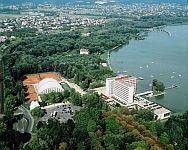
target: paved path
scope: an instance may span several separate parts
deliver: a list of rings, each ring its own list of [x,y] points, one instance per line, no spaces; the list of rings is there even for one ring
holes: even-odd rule
[[[77,84],[70,82],[66,79],[62,77],[60,78],[62,78],[62,82],[64,82],[68,84],[69,86],[69,87],[73,88],[82,95],[86,94],[85,90],[84,92],[83,89],[80,88]]]
[[[23,106],[21,106],[20,105],[19,110],[21,110],[23,114],[25,119],[27,119],[28,123],[26,129],[25,133],[26,132],[31,133],[32,131],[33,126],[34,122],[34,120],[32,116],[33,115],[31,115],[29,110]]]

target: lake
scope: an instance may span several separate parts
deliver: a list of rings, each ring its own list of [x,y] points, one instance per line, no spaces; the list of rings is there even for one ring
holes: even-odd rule
[[[167,90],[164,96],[150,99],[152,101],[154,101],[166,107],[175,112],[183,112],[188,110],[188,25],[180,25],[178,26],[169,26],[165,27],[165,30],[170,32],[171,36],[164,32],[160,31],[154,31],[150,32],[148,37],[144,40],[132,40],[129,44],[124,46],[117,51],[112,51],[110,58],[110,62],[114,71],[127,71],[131,75],[144,78],[144,80],[138,81],[137,92],[138,93],[146,91],[151,90],[151,83],[153,79],[158,79],[164,83],[166,87],[170,86],[174,84],[181,87]]]

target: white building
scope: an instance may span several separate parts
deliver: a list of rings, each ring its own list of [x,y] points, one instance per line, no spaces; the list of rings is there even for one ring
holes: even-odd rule
[[[136,91],[136,78],[134,77],[128,77],[127,73],[126,75],[118,77],[111,78],[107,78],[106,81],[106,93],[108,97],[113,97],[120,101],[121,102],[125,104],[129,103],[133,103],[133,97]]]
[[[56,80],[52,78],[46,78],[42,80],[41,80],[36,87],[37,92],[38,96],[40,94],[47,94],[53,92],[63,92],[64,90],[57,80]]]
[[[80,49],[80,54],[83,55],[88,55],[89,54],[89,50],[85,48],[81,48],[83,49]]]
[[[171,114],[171,111],[163,107],[156,109],[154,109],[155,118],[157,119],[161,119],[160,120],[169,118]]]

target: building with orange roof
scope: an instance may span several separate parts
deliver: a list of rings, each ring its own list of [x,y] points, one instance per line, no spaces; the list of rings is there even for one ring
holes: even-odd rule
[[[41,73],[37,74],[27,75],[24,81],[23,80],[23,85],[26,86],[27,90],[26,93],[28,93],[28,96],[26,97],[28,100],[30,102],[38,100],[38,94],[43,94],[53,92],[62,92],[64,91],[60,84],[58,84],[62,82],[60,75],[54,72],[49,72],[45,73]],[[52,82],[53,80],[53,84]],[[48,81],[50,82],[47,82]]]

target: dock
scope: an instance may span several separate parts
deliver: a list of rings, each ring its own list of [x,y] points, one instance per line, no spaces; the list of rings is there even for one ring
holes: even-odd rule
[[[153,91],[147,91],[145,92],[134,95],[137,97],[138,96],[143,96],[153,94]]]

